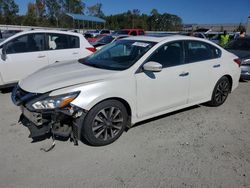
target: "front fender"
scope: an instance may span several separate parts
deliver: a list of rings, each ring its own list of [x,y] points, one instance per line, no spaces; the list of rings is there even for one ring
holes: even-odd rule
[[[102,101],[112,98],[119,98],[126,101],[129,105],[131,110],[131,115],[135,117],[136,111],[136,83],[134,77],[130,77],[132,78],[121,78],[117,79],[106,80],[90,83],[83,85],[74,86],[63,89],[57,90],[51,93],[51,95],[56,95],[63,94],[76,91],[81,91],[78,97],[73,101],[71,103],[76,106],[88,111],[96,105]]]

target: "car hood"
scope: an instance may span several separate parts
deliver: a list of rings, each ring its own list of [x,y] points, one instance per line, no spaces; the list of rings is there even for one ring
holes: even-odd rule
[[[227,49],[228,51],[234,54],[240,58],[240,59],[249,58],[250,56],[250,52],[249,51],[239,50],[233,50]]]
[[[45,93],[54,90],[75,85],[87,83],[105,79],[112,76],[118,71],[104,70],[106,69],[100,69],[84,65],[76,61],[70,62],[59,63],[43,68],[27,77],[19,82],[19,85],[23,90],[34,93]]]

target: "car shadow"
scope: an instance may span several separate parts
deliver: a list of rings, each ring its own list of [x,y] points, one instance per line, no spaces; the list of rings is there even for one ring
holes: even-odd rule
[[[11,93],[12,92],[14,87],[10,87],[6,88],[0,89],[0,93],[5,94]]]
[[[239,82],[242,83],[247,83],[249,81],[242,79],[240,79]]]
[[[136,125],[133,125],[130,129],[134,129],[133,128],[141,126],[151,122],[165,118],[179,113],[184,112],[198,108],[202,107],[200,106],[205,106],[205,104],[199,104],[201,105],[197,105],[189,107],[179,110],[172,112],[162,115],[148,119],[135,124]],[[127,132],[129,129],[126,129]]]

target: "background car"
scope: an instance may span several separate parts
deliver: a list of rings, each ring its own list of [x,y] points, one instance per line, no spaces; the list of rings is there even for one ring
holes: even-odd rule
[[[124,38],[129,37],[129,35],[122,35],[112,34],[114,35],[110,35],[104,36],[95,42],[94,43],[90,43],[98,50],[102,48],[102,47],[117,40]]]
[[[20,32],[22,32],[22,30],[6,30],[2,31],[2,38],[5,39],[6,39]]]
[[[126,35],[130,35],[134,36],[141,35],[145,35],[145,33],[143,29],[123,29],[121,30],[117,30],[113,32],[113,34]]]
[[[62,66],[56,65],[47,67],[20,81],[12,94],[12,99],[15,104],[22,107],[21,123],[30,122],[29,127],[32,137],[45,134],[51,131],[55,135],[71,136],[73,140],[82,139],[91,145],[98,146],[110,144],[120,137],[124,130],[132,126],[136,123],[150,118],[198,104],[207,102],[211,106],[218,106],[223,104],[230,92],[234,90],[238,85],[240,74],[239,62],[236,56],[208,40],[192,37],[183,36],[153,37],[138,36],[118,40],[88,57],[72,63],[66,63]]]
[[[110,30],[106,29],[102,29],[100,30],[90,30],[85,32],[85,34],[89,34],[92,38],[94,38],[99,35],[104,35],[102,34],[107,35],[111,33]]]
[[[239,57],[241,62],[241,79],[246,80],[250,80],[250,37],[246,37],[242,38],[238,38],[234,40],[227,44],[228,45],[224,48],[227,50],[233,53]]]
[[[7,39],[0,43],[0,87],[6,87],[14,84],[23,78],[39,69],[51,64],[60,62],[64,61],[75,60],[85,57],[91,54],[95,51],[95,48],[91,45],[88,42],[81,34],[70,32],[57,31],[49,30],[31,30],[33,31],[22,32],[15,35]]]

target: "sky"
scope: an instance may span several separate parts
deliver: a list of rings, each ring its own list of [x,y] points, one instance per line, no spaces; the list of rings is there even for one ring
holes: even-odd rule
[[[239,0],[237,1],[227,0],[171,0],[83,0],[87,7],[98,3],[103,3],[103,11],[105,15],[108,15],[120,13],[127,12],[127,10],[138,9],[143,13],[149,14],[153,8],[157,9],[159,13],[169,13],[174,14],[180,16],[185,24],[196,23],[202,24],[215,23],[246,23],[247,19],[250,15],[250,0]],[[19,14],[25,14],[27,9],[27,5],[29,2],[33,2],[36,0],[15,0],[18,5],[20,10]]]

